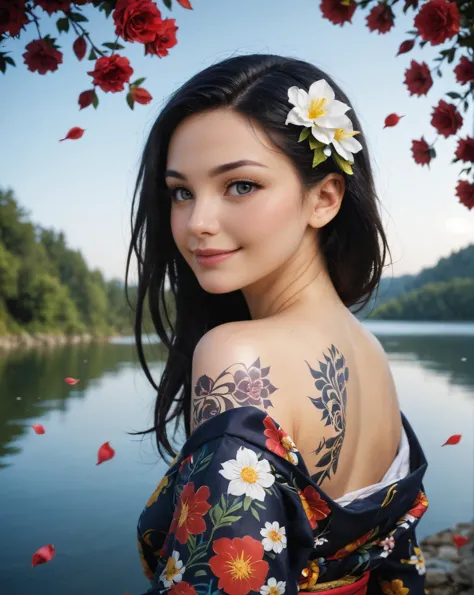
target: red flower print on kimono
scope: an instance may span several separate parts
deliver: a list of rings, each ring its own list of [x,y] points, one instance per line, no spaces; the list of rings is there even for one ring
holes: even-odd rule
[[[246,595],[251,591],[259,592],[264,583],[269,570],[269,564],[263,560],[264,549],[261,542],[249,536],[231,539],[225,538],[217,539],[213,544],[213,550],[217,555],[212,557],[209,561],[212,572],[219,578],[218,587],[229,595]]]
[[[208,511],[211,506],[206,500],[210,495],[210,489],[206,486],[202,486],[194,493],[194,483],[190,482],[184,486],[174,513],[172,522],[170,528],[170,532],[175,532],[176,540],[183,545],[187,542],[189,534],[196,535],[202,534],[206,529],[206,524],[203,517]]]
[[[312,529],[316,528],[319,521],[327,517],[331,511],[326,502],[321,497],[317,491],[312,486],[308,486],[302,491],[298,490],[298,494],[302,503],[303,507]]]
[[[182,581],[172,587],[169,591],[169,595],[197,595],[197,593],[193,586],[185,581]]]
[[[326,557],[329,560],[334,560],[344,558],[369,541],[374,531],[370,530],[370,531],[363,535],[358,539],[337,551],[334,555]]]
[[[268,437],[266,441],[266,447],[272,452],[296,465],[298,462],[298,458],[296,454],[298,451],[295,444],[289,435],[282,429],[278,429],[272,419],[268,416],[264,419],[263,423],[265,427],[264,435]]]
[[[428,505],[428,501],[424,493],[420,491],[412,507],[409,512],[410,515],[416,518],[421,518],[427,509]]]

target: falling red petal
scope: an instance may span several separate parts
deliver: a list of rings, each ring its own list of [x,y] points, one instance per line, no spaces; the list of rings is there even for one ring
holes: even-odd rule
[[[36,565],[45,563],[51,561],[55,554],[55,548],[51,543],[40,548],[33,554],[32,561],[32,567],[36,566]]]
[[[442,446],[449,445],[455,445],[459,443],[461,439],[462,435],[460,434],[457,434],[450,436],[448,439]]]
[[[45,430],[43,425],[39,424],[35,424],[31,426],[34,430],[36,434],[45,434]]]
[[[469,539],[467,537],[460,535],[453,535],[452,538],[453,541],[457,548],[458,547],[459,548],[464,546],[465,545],[469,542]]]
[[[109,442],[107,442],[102,445],[101,446],[98,451],[98,462],[95,464],[98,465],[106,461],[112,459],[115,454],[115,453],[114,449],[110,446]]]
[[[401,118],[405,117],[404,116],[400,116],[395,113],[393,113],[388,115],[385,119],[385,124],[384,128],[388,127],[392,127],[396,125],[397,125]]]
[[[59,141],[59,142],[63,141],[67,139],[76,140],[82,137],[85,131],[86,130],[79,127],[74,127],[70,129],[65,137]]]
[[[190,0],[178,0],[178,3],[184,8],[192,10],[192,7],[189,1]]]
[[[78,383],[79,381],[79,379],[75,379],[70,377],[67,377],[64,379],[66,383],[70,385],[74,385]]]

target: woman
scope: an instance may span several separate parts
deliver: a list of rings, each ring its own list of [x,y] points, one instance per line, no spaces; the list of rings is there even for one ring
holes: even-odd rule
[[[187,441],[143,509],[138,526],[138,543],[144,570],[152,585],[148,593],[211,593],[279,595],[297,592],[424,594],[424,562],[413,530],[428,505],[421,482],[427,465],[416,437],[400,410],[386,355],[379,343],[350,312],[367,304],[378,285],[388,249],[379,215],[366,138],[345,94],[325,73],[304,61],[272,55],[246,55],[225,60],[198,73],[172,96],[154,124],[146,145],[138,179],[139,201],[127,266],[133,249],[140,261],[136,337],[140,361],[151,382],[141,343],[141,316],[146,293],[156,331],[170,353],[158,389],[153,429],[160,453],[175,454],[168,437],[169,421],[184,419]],[[165,276],[169,277],[176,315],[171,316],[165,294]]]

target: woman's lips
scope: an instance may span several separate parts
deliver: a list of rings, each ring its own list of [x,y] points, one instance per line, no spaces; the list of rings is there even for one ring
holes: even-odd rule
[[[199,264],[205,265],[213,265],[221,262],[229,258],[241,249],[240,248],[233,251],[222,253],[207,256],[201,255],[196,255],[196,259]]]

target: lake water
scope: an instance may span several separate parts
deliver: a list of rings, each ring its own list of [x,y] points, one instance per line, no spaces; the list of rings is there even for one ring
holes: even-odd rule
[[[87,345],[0,355],[0,592],[11,595],[136,595],[146,591],[148,583],[142,574],[135,543],[136,523],[142,508],[166,469],[166,465],[159,461],[151,437],[129,436],[127,432],[145,429],[151,424],[154,394],[136,361],[132,339],[125,338],[108,344]],[[375,322],[366,323],[381,341],[389,356],[403,410],[417,433],[429,461],[425,484],[431,506],[419,526],[419,537],[473,518],[474,488],[474,324],[389,323]],[[162,370],[162,346],[152,343],[146,348],[152,374],[157,383]],[[39,547],[52,543],[56,549],[56,557],[49,563],[31,568],[31,556]],[[112,460],[96,466],[98,447],[108,440],[116,453]],[[463,434],[461,442],[455,446],[440,447],[451,434]],[[44,424],[46,435],[36,435],[30,426],[36,423]],[[63,381],[67,375],[81,380],[71,387]]]

